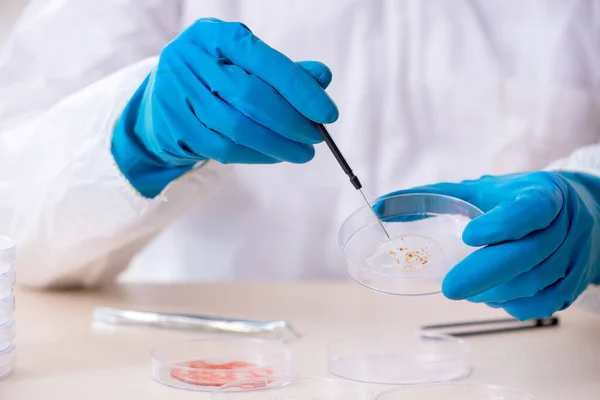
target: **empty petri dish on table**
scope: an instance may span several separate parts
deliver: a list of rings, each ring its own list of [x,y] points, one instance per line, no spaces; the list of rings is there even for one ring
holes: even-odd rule
[[[14,295],[11,293],[9,296],[3,299],[0,299],[0,325],[6,324],[12,321],[15,310],[15,302]]]
[[[477,400],[531,400],[535,399],[531,395],[509,388],[499,386],[470,384],[444,384],[408,387],[391,389],[379,394],[375,400]]]
[[[1,380],[9,376],[13,371],[15,366],[16,360],[16,351],[14,346],[10,347],[10,348],[0,352],[0,380]]]
[[[15,261],[16,253],[16,247],[14,241],[8,237],[4,236],[0,236],[0,274],[3,274],[13,270]]]
[[[386,237],[369,207],[365,206],[357,210],[346,219],[340,228],[339,241],[348,274],[357,282],[376,291],[398,295],[423,295],[439,293],[443,279],[450,269],[476,249],[465,244],[462,240],[462,234],[467,224],[473,219],[483,214],[478,208],[462,200],[444,195],[415,193],[388,197],[373,205],[391,238]]]
[[[0,325],[0,352],[4,351],[14,345],[15,330],[13,321],[8,321],[10,322]]]
[[[424,332],[390,334],[388,335],[376,334],[357,337],[349,337],[334,339],[328,345],[328,357],[329,369],[331,373],[343,378],[370,383],[398,385],[407,385],[446,382],[461,379],[469,375],[470,369],[468,358],[470,347],[464,340],[447,335]]]
[[[176,388],[197,391],[210,391],[215,388],[231,382],[259,378],[268,378],[272,376],[286,376],[294,374],[294,361],[293,352],[289,344],[281,341],[258,339],[234,338],[212,338],[173,342],[158,346],[152,352],[152,373],[155,380],[165,385]]]
[[[273,400],[372,400],[375,394],[372,387],[351,382],[334,379],[322,378],[294,377],[280,377],[278,378],[260,378],[238,382],[233,382],[216,389],[212,394],[212,400],[262,400],[266,399]]]

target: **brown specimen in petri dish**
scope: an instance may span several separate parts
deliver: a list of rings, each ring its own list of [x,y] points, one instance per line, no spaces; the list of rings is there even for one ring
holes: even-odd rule
[[[397,252],[393,251],[389,251],[390,255],[394,256],[395,262],[397,265],[403,264],[402,269],[411,269],[413,270],[424,266],[428,263],[430,255],[426,248],[422,249],[414,250],[410,250],[406,248],[398,248]],[[396,256],[399,252],[404,254],[404,260]]]

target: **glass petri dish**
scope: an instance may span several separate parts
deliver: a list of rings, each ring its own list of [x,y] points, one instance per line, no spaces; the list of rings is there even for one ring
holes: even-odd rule
[[[13,346],[14,345],[15,329],[13,320],[9,322],[0,326],[0,352],[4,351]]]
[[[468,400],[531,400],[535,399],[531,395],[509,388],[499,386],[470,384],[455,384],[432,385],[407,387],[391,389],[378,395],[374,400]]]
[[[15,284],[16,277],[15,270],[13,269],[4,273],[0,273],[0,299],[4,299],[11,296],[13,291],[13,288]]]
[[[153,378],[159,383],[175,388],[197,391],[210,391],[215,388],[231,382],[259,378],[268,378],[272,376],[286,376],[294,374],[294,356],[290,345],[282,341],[258,339],[224,338],[214,338],[182,341],[164,344],[157,347],[152,351],[152,370]]]
[[[0,351],[0,380],[1,380],[9,376],[13,371],[15,366],[16,360],[16,351],[14,345],[8,349],[4,351]]]
[[[15,303],[14,294],[11,293],[9,296],[3,299],[0,299],[0,326],[9,323],[13,318],[15,310]]]
[[[13,240],[8,237],[4,236],[0,236],[0,274],[3,274],[13,270],[16,254],[16,246]]]
[[[364,206],[353,213],[344,221],[339,232],[339,244],[341,248],[347,273],[357,282],[371,289],[388,294],[411,296],[441,293],[442,280],[452,267],[476,249],[465,244],[462,240],[462,234],[467,224],[473,219],[483,214],[481,210],[462,200],[444,195],[411,193],[402,195],[392,196],[373,204],[392,239],[388,240],[369,207]]]
[[[400,333],[393,335],[385,335],[377,334],[359,337],[349,337],[334,339],[327,345],[329,371],[334,375],[347,379],[370,383],[398,385],[407,385],[446,382],[462,379],[470,374],[470,366],[467,359],[471,349],[467,342],[461,339],[442,334],[424,332]]]
[[[292,377],[281,377],[277,378],[260,378],[227,384],[213,391],[212,400],[315,400],[372,400],[375,395],[372,387],[351,382],[334,379],[322,378]]]

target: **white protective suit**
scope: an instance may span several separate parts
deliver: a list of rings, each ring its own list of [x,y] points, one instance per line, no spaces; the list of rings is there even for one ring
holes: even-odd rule
[[[337,231],[345,217],[362,202],[325,145],[318,145],[316,158],[307,165],[223,166],[211,161],[170,185],[161,197],[149,201],[139,196],[119,173],[109,151],[112,127],[129,98],[153,66],[162,47],[200,16],[243,21],[257,36],[295,60],[319,59],[330,66],[335,77],[328,91],[340,108],[340,120],[329,128],[371,197],[415,185],[555,167],[600,173],[600,3],[586,0],[325,0],[33,0],[0,54],[0,229],[19,241],[18,270],[20,284],[41,287],[99,284],[114,279],[134,259],[123,281],[173,281],[329,278],[344,276],[337,243]]]

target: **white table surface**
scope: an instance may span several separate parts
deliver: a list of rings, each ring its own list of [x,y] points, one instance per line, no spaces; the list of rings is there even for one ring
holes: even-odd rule
[[[502,312],[466,302],[451,302],[440,296],[417,298],[401,298],[379,294],[350,283],[290,284],[198,285],[182,286],[120,286],[101,292],[46,293],[17,291],[17,369],[13,375],[0,383],[0,400],[27,400],[54,399],[67,400],[208,399],[209,395],[166,388],[151,379],[149,352],[154,345],[170,340],[191,337],[191,333],[173,332],[148,328],[95,328],[91,323],[91,312],[96,305],[133,309],[197,313],[258,320],[287,319],[305,335],[298,344],[300,369],[305,376],[328,376],[325,348],[329,338],[353,332],[357,334],[378,327],[388,332],[415,329],[427,323],[477,319],[503,316]],[[508,386],[529,392],[541,399],[567,399],[596,400],[600,398],[600,315],[572,308],[560,315],[561,325],[557,328],[470,338],[474,351],[471,358],[473,372],[466,382],[489,383]]]

